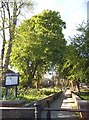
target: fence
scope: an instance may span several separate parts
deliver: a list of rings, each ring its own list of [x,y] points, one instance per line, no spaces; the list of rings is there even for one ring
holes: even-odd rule
[[[34,118],[36,120],[37,120],[41,119],[41,112],[43,111],[47,111],[47,119],[50,120],[51,120],[51,111],[62,111],[69,112],[67,111],[72,112],[80,112],[87,113],[87,116],[89,114],[89,110],[83,109],[67,109],[63,108],[57,109],[51,109],[48,101],[47,100],[48,107],[42,107],[39,103],[35,103],[34,106],[35,107],[0,107],[0,110],[4,111],[2,110],[9,110],[7,111],[11,110],[11,111],[15,110],[19,111],[20,109],[20,113],[22,109],[23,110],[27,111],[22,113],[25,114],[27,116],[28,115],[29,120],[30,120],[29,116],[30,115],[25,113],[28,111],[34,111],[34,115],[31,117]],[[19,116],[19,120],[21,117],[22,116]],[[85,117],[87,117],[86,115]],[[3,120],[3,118],[1,119]],[[16,111],[16,113],[17,113],[17,112]],[[7,116],[7,118],[8,118],[8,117]]]
[[[41,104],[36,103],[35,106],[35,120],[39,120],[41,117],[41,111],[44,110],[42,111],[47,111],[47,120],[51,120],[51,111],[59,111],[72,112],[80,112],[85,115],[82,117],[86,118],[89,118],[89,109],[65,109],[67,108],[54,109],[50,108],[50,103],[48,99],[47,102],[48,107],[43,107],[43,108],[39,105]],[[60,119],[61,119],[61,118],[60,117]]]

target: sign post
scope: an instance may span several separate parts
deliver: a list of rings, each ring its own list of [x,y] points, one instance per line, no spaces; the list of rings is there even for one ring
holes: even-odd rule
[[[16,85],[15,90],[15,97],[17,97],[17,93],[18,89]]]
[[[6,86],[6,92],[5,96],[7,97],[8,93],[8,88]]]
[[[6,88],[6,98],[8,94],[8,87],[11,86],[15,86],[15,97],[17,97],[17,87],[19,84],[19,74],[17,73],[9,73],[5,75],[4,81],[4,85]]]

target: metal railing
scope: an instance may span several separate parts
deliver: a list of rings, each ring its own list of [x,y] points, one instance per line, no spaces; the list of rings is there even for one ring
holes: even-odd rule
[[[89,115],[89,109],[73,109],[67,108],[69,109],[65,108],[61,108],[57,109],[50,108],[50,105],[48,101],[47,102],[47,107],[43,107],[43,109],[40,104],[36,103],[35,106],[35,120],[39,120],[41,117],[41,112],[43,111],[47,111],[47,116],[48,120],[51,120],[51,111],[59,111],[72,112],[87,112]]]
[[[40,120],[41,119],[41,115],[42,111],[47,111],[47,116],[48,120],[51,120],[51,111],[59,111],[72,112],[87,112],[89,115],[89,108],[88,110],[86,109],[71,109],[67,108],[69,109],[63,108],[56,109],[50,108],[50,105],[48,101],[47,102],[47,107],[43,107],[39,104],[41,103],[38,103],[38,102],[34,104],[34,107],[0,107],[0,110],[33,110],[34,111],[34,115],[36,115],[32,117],[36,119],[34,120]],[[30,120],[30,118],[28,119]],[[19,119],[20,119],[20,118],[19,117]]]

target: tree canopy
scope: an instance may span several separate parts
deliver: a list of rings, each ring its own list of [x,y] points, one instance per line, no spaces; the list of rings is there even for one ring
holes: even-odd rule
[[[17,28],[15,38],[13,43],[13,47],[11,55],[11,65],[18,69],[20,72],[21,73],[22,71],[22,76],[26,76],[26,79],[30,86],[32,85],[32,81],[39,71],[39,69],[44,72],[51,67],[55,66],[57,64],[61,64],[64,58],[64,54],[66,43],[62,31],[65,27],[66,23],[62,20],[59,12],[48,10],[44,10],[43,12],[37,15],[31,17],[30,19],[26,20]]]
[[[88,25],[83,23],[84,24],[79,25],[79,28],[78,26],[77,31],[80,33],[78,34],[72,38],[71,39],[71,43],[67,48],[67,52],[69,53],[67,53],[63,68],[62,67],[62,71],[67,78],[71,79],[76,80],[80,79],[81,82],[85,82],[88,83],[89,79],[89,73],[88,75],[89,71],[89,29]]]
[[[34,4],[30,1],[22,0],[17,1],[15,0],[12,1],[8,0],[1,0],[0,3],[0,35],[2,42],[2,46],[0,58],[0,72],[3,71],[3,67],[5,71],[8,69],[10,56],[11,51],[12,47],[12,42],[14,38],[15,34],[15,31],[18,21],[19,18],[17,17],[21,16],[24,10],[24,9],[30,11],[32,9],[33,5]]]

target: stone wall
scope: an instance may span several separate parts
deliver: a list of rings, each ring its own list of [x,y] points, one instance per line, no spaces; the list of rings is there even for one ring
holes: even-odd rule
[[[52,102],[60,96],[62,92],[58,92],[60,93],[56,93],[47,97],[37,101],[35,101],[29,104],[25,105],[27,107],[33,107],[34,105],[34,103],[39,102],[39,103],[42,107],[47,106],[47,100],[49,100],[51,104],[51,102]]]
[[[81,100],[81,98],[76,95],[77,94],[72,93],[72,96],[76,104],[78,109],[82,109],[88,111],[86,112],[80,112],[80,117],[85,119],[89,118],[89,100]]]
[[[46,98],[36,101],[33,102],[29,104],[24,104],[23,100],[22,102],[22,106],[19,100],[17,103],[17,101],[15,102],[16,101],[12,102],[13,101],[9,102],[11,101],[6,101],[6,104],[4,100],[2,106],[6,106],[4,105],[9,106],[5,108],[5,107],[0,108],[1,110],[2,108],[2,117],[3,119],[2,120],[5,118],[19,118],[19,120],[22,118],[34,118],[35,114],[34,116],[34,103],[38,102],[42,107],[47,106],[47,101],[48,99],[51,103],[52,102],[60,96],[62,92],[61,92],[54,94]],[[33,109],[30,109],[31,108]]]
[[[8,100],[0,100],[0,107],[20,107],[25,106],[25,102],[26,104],[25,100],[12,100],[14,101]]]
[[[10,119],[16,118],[20,118],[18,119],[25,118],[34,118],[34,110],[24,109],[15,109],[9,108],[11,109],[3,109],[2,112],[2,116],[3,120],[5,118],[12,118]]]

